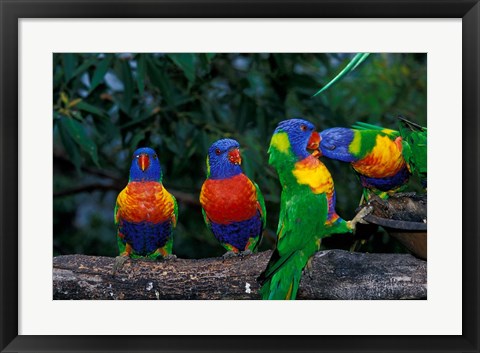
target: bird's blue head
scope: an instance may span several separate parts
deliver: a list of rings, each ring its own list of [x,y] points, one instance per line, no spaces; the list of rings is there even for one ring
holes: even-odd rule
[[[235,140],[231,139],[220,139],[211,145],[208,151],[207,162],[207,177],[213,179],[219,179],[228,178],[242,173],[241,164],[241,157],[239,149],[240,147],[239,143]]]
[[[316,157],[319,154],[318,149],[320,141],[320,137],[313,124],[306,120],[295,118],[297,119],[291,119],[280,122],[277,127],[272,138],[271,146],[273,146],[279,150],[285,152],[290,147],[293,152],[299,161],[311,155],[310,154],[309,150],[313,152]],[[281,133],[286,133],[288,137],[288,141],[283,137],[286,135]]]
[[[133,155],[130,171],[130,181],[161,181],[162,176],[160,163],[158,156],[154,150],[150,148],[144,147],[146,148],[140,148],[135,151]]]
[[[321,138],[320,147],[321,153],[328,158],[339,160],[345,162],[353,162],[357,160],[354,155],[350,151],[350,146],[355,137],[353,129],[346,128],[336,127],[334,128],[326,129],[320,133]]]

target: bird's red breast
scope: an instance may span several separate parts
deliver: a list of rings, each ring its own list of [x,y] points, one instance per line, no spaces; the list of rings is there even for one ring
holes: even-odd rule
[[[141,222],[146,221],[154,223],[159,223],[174,218],[174,203],[171,194],[167,192],[160,182],[130,182],[124,190],[117,197],[118,211],[117,218],[130,222]]]
[[[221,224],[227,224],[233,222],[241,221],[249,219],[257,213],[258,205],[255,187],[248,177],[243,174],[240,174],[233,177],[225,179],[207,179],[203,184],[200,195],[200,202],[208,217],[211,221]]]

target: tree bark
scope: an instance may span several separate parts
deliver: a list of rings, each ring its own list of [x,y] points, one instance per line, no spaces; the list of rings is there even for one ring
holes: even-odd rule
[[[114,258],[79,255],[58,256],[53,259],[53,299],[60,299],[236,299],[259,299],[259,284],[256,279],[266,266],[271,254],[271,250],[262,253],[229,259],[215,258],[191,260],[181,259],[162,261],[128,260],[120,271],[112,277]],[[427,299],[427,263],[410,255],[402,254],[380,254],[352,253],[341,250],[319,251],[313,258],[311,269],[303,275],[297,299],[356,299],[360,300],[381,299]]]

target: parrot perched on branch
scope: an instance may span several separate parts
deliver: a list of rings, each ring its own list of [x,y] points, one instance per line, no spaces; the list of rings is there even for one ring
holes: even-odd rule
[[[364,188],[364,198],[368,200],[368,190],[383,198],[387,198],[389,194],[399,191],[408,181],[411,174],[403,154],[403,146],[402,137],[396,131],[358,122],[353,128],[336,127],[324,130],[320,134],[321,138],[320,149],[323,156],[333,159],[350,163],[357,174]]]
[[[131,164],[129,181],[127,185],[118,195],[114,213],[115,223],[117,227],[117,241],[120,253],[116,260],[114,267],[114,273],[122,267],[127,258],[167,259],[176,257],[172,255],[173,231],[176,226],[178,217],[178,208],[176,200],[164,187],[162,183],[162,172],[158,156],[152,148],[139,148],[134,152]]]
[[[212,144],[208,151],[207,160],[207,178],[201,188],[200,201],[205,222],[208,228],[227,251],[224,258],[241,253],[247,254],[255,251],[266,224],[266,210],[263,196],[257,184],[249,179],[242,171],[241,164],[240,145],[235,139],[221,139]]]
[[[318,159],[320,138],[312,123],[302,119],[290,119],[279,123],[272,137],[269,152],[269,162],[277,171],[282,188],[280,213],[278,226],[276,247],[265,270],[258,279],[262,283],[261,294],[263,299],[295,299],[303,269],[314,253],[319,250],[321,239],[336,233],[353,232],[356,223],[372,209],[363,208],[352,221],[346,221],[339,217],[335,210],[336,199],[333,180],[326,166]]]

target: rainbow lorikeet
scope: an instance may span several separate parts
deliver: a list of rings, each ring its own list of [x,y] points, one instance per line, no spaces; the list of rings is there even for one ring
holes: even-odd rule
[[[400,136],[402,137],[403,150],[403,154],[411,173],[417,177],[425,190],[427,187],[427,129],[400,116],[398,118],[401,122],[399,129]]]
[[[399,131],[387,129],[383,127],[371,124],[361,122],[357,122],[353,127],[358,130],[371,130],[382,131],[388,134],[391,139],[398,139],[400,136],[402,143],[402,153],[409,171],[418,178],[424,188],[427,189],[427,128],[410,121],[401,116],[397,117],[400,120]]]
[[[358,125],[354,125],[360,129],[351,128],[337,127],[324,130],[320,134],[321,137],[320,148],[322,155],[329,158],[345,162],[349,162],[357,174],[364,188],[364,197],[368,201],[368,191],[373,192],[383,198],[387,198],[388,195],[400,190],[408,181],[411,174],[402,152],[403,149],[402,138],[392,130],[380,128],[366,130]]]
[[[258,280],[262,283],[261,292],[262,299],[295,299],[303,269],[314,253],[319,250],[321,239],[335,233],[342,233],[351,232],[364,213],[357,215],[352,221],[348,222],[339,217],[335,210],[336,199],[333,180],[326,166],[318,159],[320,138],[312,123],[302,119],[290,119],[279,123],[272,137],[269,152],[269,162],[277,171],[282,188],[281,201],[276,247],[266,268]]]
[[[162,172],[158,156],[152,148],[139,148],[134,152],[130,170],[129,184],[118,194],[114,215],[115,223],[117,227],[117,241],[120,253],[115,263],[114,272],[120,269],[127,258],[145,258],[152,259],[172,257],[173,233],[178,217],[178,208],[176,200],[164,187],[162,183]]]
[[[257,184],[249,179],[241,170],[241,158],[238,141],[231,139],[221,139],[212,144],[208,151],[207,160],[207,178],[201,187],[200,201],[205,222],[210,231],[228,252],[223,256],[226,257],[243,252],[249,253],[255,251],[266,223],[266,210],[263,196]]]

